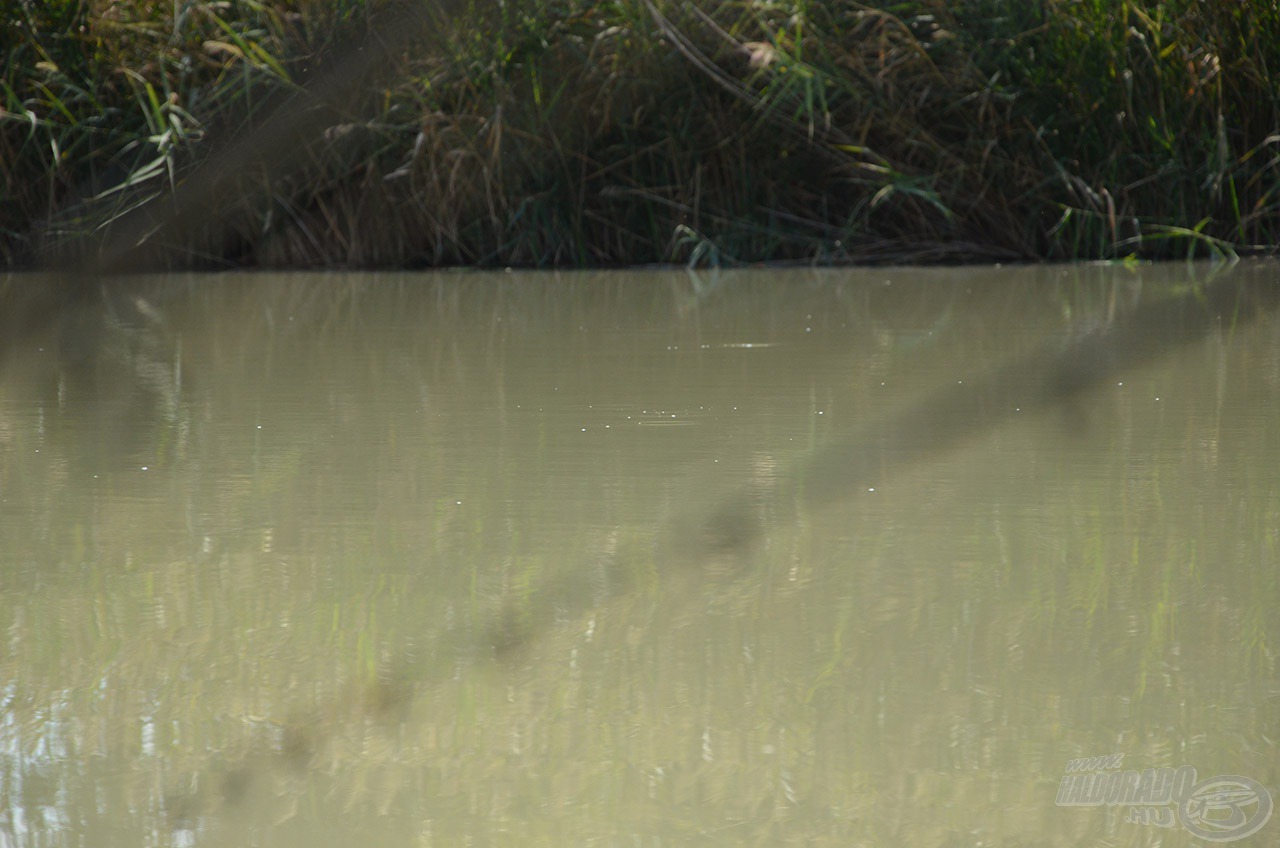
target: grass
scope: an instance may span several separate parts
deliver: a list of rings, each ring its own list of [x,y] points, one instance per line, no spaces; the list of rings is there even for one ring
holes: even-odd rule
[[[697,5],[673,0],[392,2],[65,0],[46,3],[8,0],[0,41],[0,262],[41,265],[79,255],[125,255],[126,266],[571,266],[676,262],[699,266],[774,261],[818,263],[995,260],[1165,258],[1271,253],[1278,241],[1280,86],[1280,12],[1263,3],[935,0],[878,3],[735,0]]]

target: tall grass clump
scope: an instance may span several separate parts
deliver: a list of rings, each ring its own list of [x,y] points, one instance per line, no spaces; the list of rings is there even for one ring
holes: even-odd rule
[[[571,265],[685,263],[1015,260],[1216,255],[1271,251],[1277,240],[1280,12],[1262,3],[940,0],[893,2],[586,0],[399,0],[427,12],[421,32],[388,44],[392,2],[76,2],[11,4],[5,32],[0,151],[5,190],[0,247],[7,262],[27,261],[71,232],[110,245],[110,221],[153,196],[195,194],[213,208],[197,228],[170,226],[162,214],[144,232],[166,265]],[[315,99],[315,115],[253,166],[226,152],[291,96]],[[339,46],[356,38],[385,51],[355,97],[334,104],[313,81],[353,60]],[[193,185],[210,185],[210,172],[223,182],[208,204]]]
[[[0,32],[0,234],[0,254],[6,262],[32,258],[38,248],[70,235],[98,232],[132,206],[176,189],[189,165],[208,153],[206,138],[210,127],[251,119],[269,91],[289,80],[279,58],[290,42],[299,42],[306,34],[301,15],[272,4],[249,2],[108,2],[104,0],[13,0],[5,5]]]
[[[1054,256],[1109,256],[1133,252],[1164,256],[1187,251],[1270,251],[1277,242],[1277,130],[1280,120],[1276,70],[1280,65],[1280,10],[1266,3],[1106,2],[1027,4],[1012,40],[995,30],[1002,21],[991,2],[977,2],[956,12],[982,25],[973,29],[975,53],[1003,89],[1021,100],[1019,111],[1034,129],[1045,181],[1037,193],[1057,207],[1058,219],[1037,241],[1038,251]]]

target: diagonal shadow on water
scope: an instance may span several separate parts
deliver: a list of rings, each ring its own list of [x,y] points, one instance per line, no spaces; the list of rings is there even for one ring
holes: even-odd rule
[[[796,459],[784,473],[746,485],[705,509],[633,543],[615,543],[498,611],[480,630],[443,637],[427,651],[394,659],[379,683],[351,688],[325,714],[395,727],[408,719],[415,703],[468,669],[504,672],[526,665],[538,643],[612,601],[637,593],[657,579],[667,592],[697,598],[750,571],[754,551],[769,535],[794,525],[807,514],[838,507],[847,510],[859,494],[878,487],[906,470],[942,460],[957,448],[1023,416],[1065,413],[1069,423],[1074,406],[1108,383],[1219,331],[1236,331],[1275,312],[1280,300],[1280,284],[1266,274],[1228,274],[1186,292],[1139,305],[1102,326],[1066,341],[1056,340],[971,382],[954,384],[841,440]],[[168,805],[175,821],[241,806],[254,796],[253,786],[267,774],[303,773],[326,744],[323,729],[335,723],[301,715],[280,730],[276,748],[231,761],[204,780],[200,791],[175,790]]]
[[[707,512],[661,532],[655,549],[618,551],[581,568],[499,616],[481,642],[500,660],[513,656],[555,622],[578,614],[634,587],[638,575],[657,569],[666,577],[684,570],[738,570],[749,558],[752,548],[778,524],[791,522],[805,512],[826,508],[874,488],[906,467],[924,464],[1016,417],[1058,408],[1070,418],[1073,406],[1087,392],[1131,370],[1202,339],[1215,327],[1239,328],[1275,310],[1280,298],[1280,283],[1273,280],[1240,283],[1232,279],[1144,305],[1066,343],[1053,342],[972,382],[952,385],[900,413],[873,424],[849,439],[825,447],[795,463],[790,471],[732,493]]]

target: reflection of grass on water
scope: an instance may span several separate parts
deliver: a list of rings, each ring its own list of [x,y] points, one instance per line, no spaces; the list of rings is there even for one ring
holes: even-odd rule
[[[69,234],[123,226],[129,210],[149,197],[191,189],[194,163],[225,172],[202,184],[194,218],[178,232],[160,215],[158,239],[177,242],[165,261],[179,264],[332,265],[568,265],[652,262],[913,260],[1213,255],[1269,248],[1276,243],[1275,159],[1267,154],[1277,120],[1280,15],[1265,3],[1140,2],[944,3],[629,3],[419,4],[429,23],[402,14],[405,3],[60,3],[9,3],[0,37],[0,173],[5,185],[0,250],[3,261],[31,260]],[[260,124],[298,87],[322,88],[340,102],[297,112],[305,137],[258,139],[275,151],[266,163],[218,157],[239,130]],[[342,92],[343,69],[325,65],[371,34],[369,50],[389,49],[356,92]]]
[[[1133,464],[1119,486],[1067,443],[1016,485],[1033,503],[972,484],[986,467],[1010,456],[983,442],[960,456],[950,491],[922,468],[862,515],[827,509],[768,525],[748,574],[674,577],[652,558],[637,556],[631,584],[599,605],[572,571],[611,550],[652,550],[654,527],[615,524],[616,538],[575,526],[571,535],[536,536],[539,525],[582,503],[541,504],[504,464],[474,465],[492,445],[468,442],[470,499],[487,500],[482,515],[516,515],[514,531],[466,515],[427,481],[446,479],[451,457],[428,442],[411,452],[392,437],[407,425],[338,392],[325,416],[268,419],[247,474],[242,455],[198,431],[201,463],[231,471],[200,512],[258,519],[272,534],[244,535],[239,548],[194,561],[158,536],[138,538],[138,527],[172,520],[166,503],[102,508],[90,527],[91,557],[129,554],[119,571],[100,561],[89,582],[26,595],[4,611],[0,627],[20,650],[0,659],[0,679],[16,681],[26,763],[68,739],[105,761],[130,763],[119,809],[182,814],[213,829],[343,816],[435,827],[439,841],[472,839],[555,845],[609,836],[757,836],[772,843],[954,844],[956,833],[1060,845],[1096,842],[1099,820],[1082,815],[1065,828],[1051,805],[1062,760],[1122,735],[1125,751],[1192,757],[1206,752],[1196,732],[1240,731],[1239,742],[1213,741],[1213,762],[1231,763],[1272,719],[1251,699],[1225,720],[1214,706],[1234,702],[1230,675],[1273,681],[1275,583],[1240,566],[1242,554],[1217,528],[1242,528],[1275,563],[1275,484],[1231,448],[1268,443],[1275,402],[1244,420],[1190,402],[1163,414],[1134,390],[1101,404],[1091,420]],[[270,310],[254,297],[244,311],[195,295],[185,308],[202,321],[226,322],[212,351],[272,375],[263,386],[206,372],[202,388],[220,397],[222,420],[253,423],[272,400],[280,409],[412,362],[457,369],[457,381],[486,379],[465,367],[482,355],[435,356],[444,327],[522,315],[553,339],[559,326],[625,320],[630,307],[609,291],[567,316],[544,291],[474,284],[436,288],[432,307],[392,324],[416,300],[407,294],[358,307],[355,289],[323,297],[304,284],[280,291]],[[371,326],[389,332],[414,327],[383,357],[336,359],[322,381],[288,367],[309,344],[354,351]],[[522,650],[496,665],[485,652],[486,626],[505,604],[532,617]],[[335,442],[387,435],[362,469],[323,465]],[[375,524],[318,507],[317,489],[329,486],[359,494]],[[1206,481],[1205,491],[1234,496],[1187,504],[1185,491],[1217,467],[1246,481]],[[441,426],[470,434],[484,411],[458,406]],[[1232,381],[1199,358],[1187,357],[1183,378]],[[1068,290],[1063,301],[1105,316],[1107,299]],[[1143,451],[1175,445],[1186,464],[1150,464]],[[280,322],[270,358],[255,355],[269,319]],[[540,475],[558,448],[533,439]],[[724,333],[750,321],[727,306]],[[1239,353],[1225,347],[1226,374],[1238,374]],[[212,355],[187,336],[189,362]],[[26,705],[57,705],[47,722]],[[139,715],[156,733],[144,750]]]

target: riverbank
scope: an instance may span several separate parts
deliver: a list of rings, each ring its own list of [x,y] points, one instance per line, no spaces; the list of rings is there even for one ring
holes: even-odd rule
[[[684,4],[552,2],[515,6],[473,0],[398,19],[396,4],[296,2],[128,2],[9,3],[0,40],[4,61],[0,108],[0,261],[9,266],[48,264],[88,250],[149,244],[145,263],[176,267],[580,266],[669,262],[711,265],[772,261],[839,263],[1152,258],[1271,253],[1280,242],[1280,160],[1274,152],[1280,117],[1280,10],[1262,3],[1128,2],[966,2]]]

